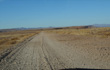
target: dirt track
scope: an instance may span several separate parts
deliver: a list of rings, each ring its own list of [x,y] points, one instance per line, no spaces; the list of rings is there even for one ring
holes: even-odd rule
[[[30,40],[26,43],[22,44],[15,49],[9,54],[6,57],[1,60],[0,65],[0,70],[54,70],[73,68],[95,68],[106,69],[110,69],[110,63],[109,63],[110,61],[103,61],[96,63],[94,63],[98,61],[94,59],[90,57],[89,57],[87,52],[79,50],[80,49],[73,48],[75,49],[67,48],[69,47],[64,44],[60,44],[57,40],[54,40],[45,33],[41,33],[38,35],[34,36],[32,40]]]

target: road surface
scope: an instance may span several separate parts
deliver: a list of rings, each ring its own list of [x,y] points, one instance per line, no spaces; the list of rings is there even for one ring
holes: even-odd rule
[[[17,46],[17,48],[15,49],[2,59],[0,63],[0,70],[58,70],[62,69],[77,68],[84,68],[82,67],[91,68],[101,68],[101,66],[98,67],[92,64],[91,63],[89,59],[88,60],[84,59],[86,57],[82,55],[85,53],[81,52],[83,53],[78,53],[78,52],[74,50],[74,51],[68,48],[64,45],[59,43],[59,42],[56,41],[51,39],[47,34],[42,32],[41,34],[40,32],[40,34],[33,37],[32,38],[32,39],[28,40],[28,42],[20,44],[22,45]],[[79,61],[80,62],[75,62],[75,59],[78,59]],[[84,63],[88,63],[87,65]]]

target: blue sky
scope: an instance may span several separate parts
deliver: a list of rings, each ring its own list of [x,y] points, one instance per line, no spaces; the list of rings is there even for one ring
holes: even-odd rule
[[[68,26],[77,26],[84,25],[101,24],[110,24],[110,0],[0,0],[0,29],[9,28],[26,27],[47,27],[51,26],[55,27]]]

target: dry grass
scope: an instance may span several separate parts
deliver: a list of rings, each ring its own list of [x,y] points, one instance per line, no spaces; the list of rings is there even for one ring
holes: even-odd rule
[[[23,31],[18,31],[4,32],[0,32],[0,51],[4,50],[5,49],[10,48],[10,47],[19,43],[32,36],[42,31],[40,30],[21,30]],[[51,33],[63,34],[76,35],[83,35],[92,36],[106,38],[110,37],[110,27],[105,27],[107,28],[95,28],[81,29],[46,29],[48,30],[44,29],[43,31],[45,31]]]
[[[95,28],[81,29],[60,29],[54,30],[56,29],[52,30],[48,30],[47,32],[61,34],[65,34],[78,35],[84,35],[93,36],[106,38],[110,37],[110,27],[104,27],[102,28]]]
[[[12,47],[12,46],[17,44],[32,36],[40,32],[41,31],[35,30],[24,30],[20,31],[16,31],[6,32],[1,32],[0,35],[0,52],[8,48]]]

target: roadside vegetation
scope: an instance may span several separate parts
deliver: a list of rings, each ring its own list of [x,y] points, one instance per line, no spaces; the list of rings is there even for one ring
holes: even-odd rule
[[[41,31],[35,30],[22,30],[20,31],[11,31],[7,32],[9,31],[5,32],[0,32],[0,52],[13,46],[19,43],[32,36],[39,33]]]
[[[26,30],[14,31],[0,32],[0,52],[17,44],[24,41],[26,39],[32,36],[41,32],[42,31],[44,31],[50,33],[62,34],[65,35],[65,34],[70,35],[82,35],[91,36],[105,38],[109,38],[110,36],[110,27],[95,28],[94,27],[92,28],[72,28],[68,29],[68,28],[50,29],[36,30]]]
[[[110,27],[104,27],[100,28],[89,28],[79,29],[81,28],[77,29],[58,29],[54,30],[56,29],[50,30],[47,31],[47,32],[60,34],[64,34],[77,35],[86,35],[90,36],[101,37],[106,38],[110,37]]]

